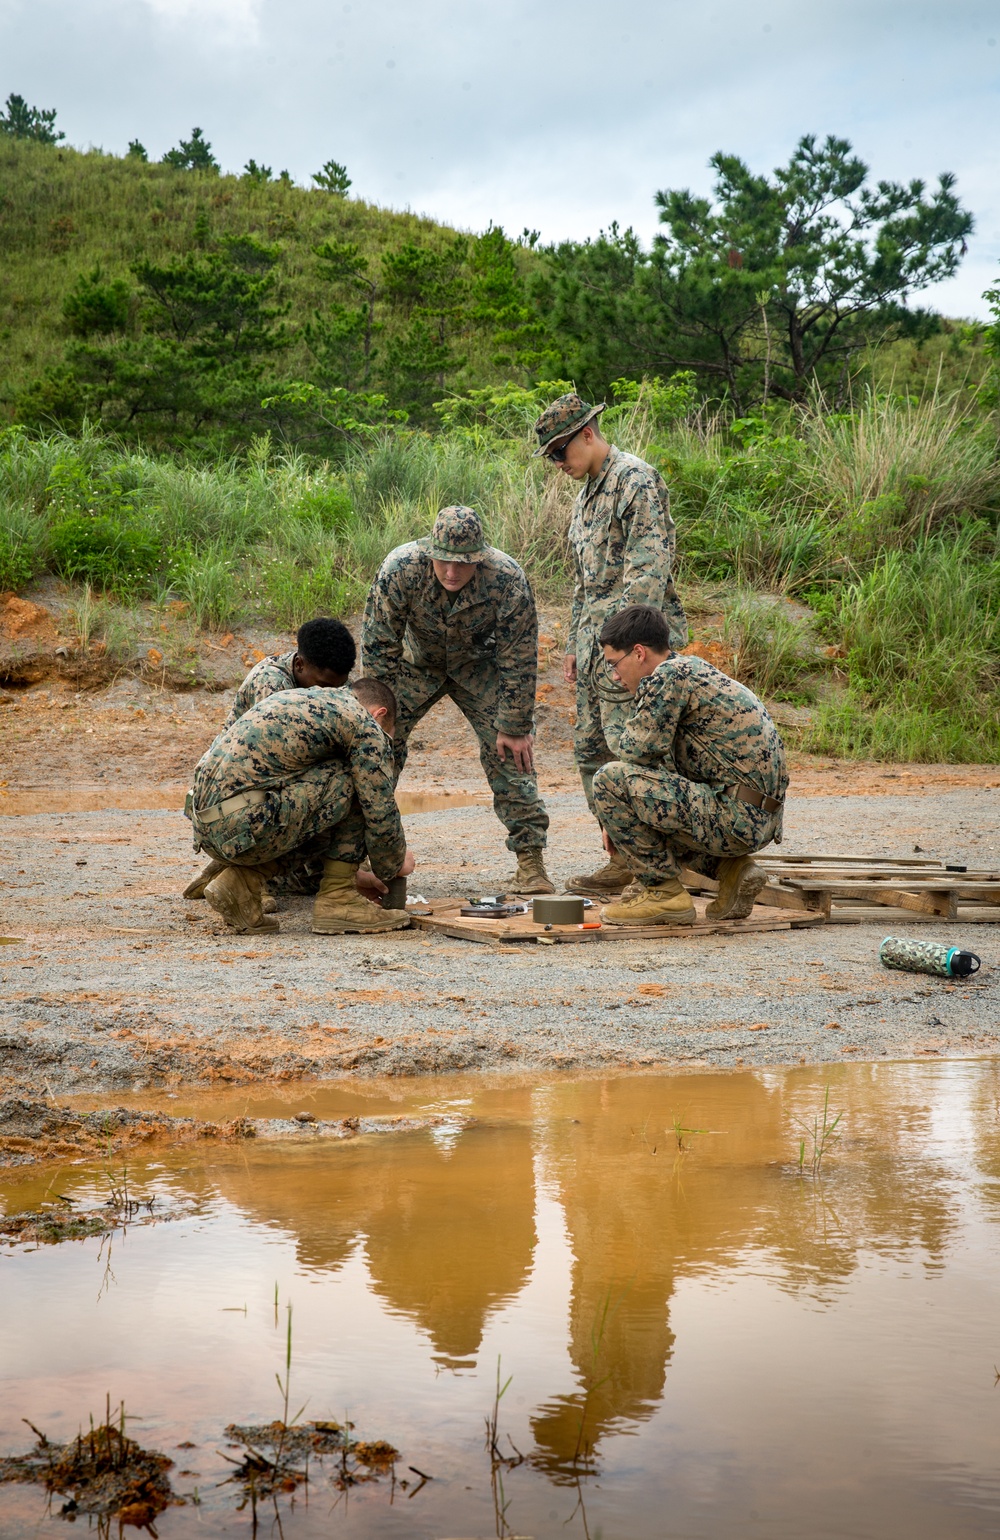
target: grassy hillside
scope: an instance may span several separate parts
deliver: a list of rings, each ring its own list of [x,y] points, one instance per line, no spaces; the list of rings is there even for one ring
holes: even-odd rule
[[[409,246],[444,257],[452,253],[458,232],[416,215],[390,211],[362,201],[287,183],[183,170],[130,158],[47,146],[0,136],[0,406],[12,417],[20,396],[41,374],[62,364],[70,335],[63,308],[80,277],[98,268],[103,282],[125,279],[133,289],[132,265],[145,259],[160,264],[213,251],[229,237],[252,237],[277,252],[275,302],[286,310],[284,324],[292,344],[280,353],[282,378],[314,377],[317,368],[301,330],[315,312],[346,296],[331,284],[313,250],[328,241],[353,243],[371,275],[379,279],[384,258]],[[459,366],[448,372],[449,386],[504,377],[490,362],[492,329],[468,310],[448,317],[446,325]],[[381,351],[385,355],[386,340],[403,334],[428,297],[396,276],[396,293],[377,312]],[[531,251],[508,243],[504,251],[520,269],[532,262]],[[468,264],[460,264],[467,289],[477,276]],[[135,331],[139,321],[134,300],[128,330]],[[475,240],[466,243],[475,264]]]

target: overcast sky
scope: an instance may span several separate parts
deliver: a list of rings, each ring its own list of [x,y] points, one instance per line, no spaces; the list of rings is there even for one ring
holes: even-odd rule
[[[346,163],[357,196],[479,230],[493,219],[513,233],[538,228],[544,240],[592,235],[615,219],[650,238],[656,227],[653,192],[666,186],[709,191],[708,157],[719,148],[739,154],[759,173],[785,160],[803,132],[847,136],[878,177],[934,180],[943,169],[957,173],[959,195],[976,216],[976,231],[957,278],[928,292],[924,301],[952,315],[986,315],[981,293],[1000,271],[998,91],[1000,10],[995,0],[611,0],[554,6],[521,0],[262,0],[0,0],[0,100],[12,89],[40,107],[55,107],[69,143],[121,153],[136,136],[155,158],[201,125],[225,170],[239,171],[251,156],[308,184],[328,157]]]

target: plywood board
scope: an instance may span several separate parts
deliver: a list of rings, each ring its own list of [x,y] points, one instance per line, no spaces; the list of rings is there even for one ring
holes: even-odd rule
[[[465,900],[434,901],[430,915],[413,914],[411,919],[416,928],[474,942],[580,943],[602,941],[691,939],[711,935],[781,931],[823,923],[823,916],[815,913],[778,911],[756,906],[750,918],[739,921],[709,921],[703,916],[708,900],[695,898],[698,920],[691,926],[603,926],[599,929],[581,929],[576,926],[554,926],[548,930],[535,924],[529,914],[504,920],[463,917],[459,912]],[[600,911],[596,905],[588,914],[598,918]]]

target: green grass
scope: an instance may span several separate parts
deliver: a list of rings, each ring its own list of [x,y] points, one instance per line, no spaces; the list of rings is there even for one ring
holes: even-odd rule
[[[50,366],[61,365],[69,335],[62,308],[80,276],[99,267],[104,282],[130,278],[130,264],[144,258],[162,262],[207,248],[224,237],[250,235],[279,248],[281,296],[297,339],[281,359],[284,378],[308,377],[311,360],[300,328],[332,299],[313,249],[327,240],[353,242],[376,269],[382,256],[410,242],[435,251],[443,250],[458,232],[430,219],[295,185],[189,171],[100,152],[48,147],[0,135],[0,245],[5,279],[0,294],[0,406],[12,410],[16,399]],[[464,340],[460,351],[478,378],[495,376],[488,342],[473,337]],[[380,348],[407,324],[404,314],[384,316],[385,329]],[[525,249],[518,260],[527,267],[536,259]]]

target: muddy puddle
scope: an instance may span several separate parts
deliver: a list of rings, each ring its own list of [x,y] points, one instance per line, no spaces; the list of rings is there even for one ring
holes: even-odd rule
[[[126,1179],[136,1200],[154,1195],[173,1218],[57,1245],[6,1247],[0,1255],[0,1455],[26,1450],[33,1441],[22,1416],[60,1442],[123,1399],[131,1437],[173,1457],[172,1489],[189,1500],[155,1518],[160,1537],[251,1534],[251,1511],[236,1509],[229,1424],[268,1424],[279,1416],[292,1304],[291,1409],[399,1450],[394,1475],[338,1487],[334,1461],[310,1465],[310,1481],[260,1511],[261,1533],[311,1537],[603,1536],[605,1540],[823,1540],[987,1536],[1000,1527],[1000,1064],[956,1061],[674,1077],[499,1082],[468,1078],[169,1099],[163,1110],[202,1116],[448,1114],[434,1129],[332,1145],[245,1143],[130,1158]],[[91,1206],[122,1172],[94,1162],[3,1175],[0,1199],[10,1212],[65,1198]],[[39,1487],[0,1486],[0,1533],[7,1539],[64,1532]],[[483,1443],[485,1418],[495,1418],[493,1456]]]
[[[181,784],[112,786],[95,783],[67,787],[23,786],[0,792],[0,815],[22,816],[115,810],[182,810],[187,787]],[[396,798],[403,816],[489,803],[486,794],[451,791],[403,791]]]

